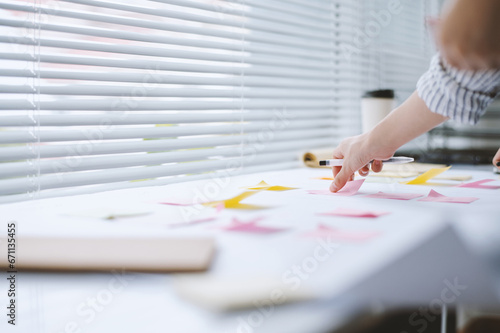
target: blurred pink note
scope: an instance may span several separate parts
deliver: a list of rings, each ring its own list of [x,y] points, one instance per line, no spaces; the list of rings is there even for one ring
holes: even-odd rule
[[[216,212],[219,213],[226,208],[225,207],[225,206],[223,202],[221,202],[214,208],[216,208]]]
[[[375,194],[366,195],[365,197],[374,198],[384,199],[405,200],[410,200],[416,198],[424,196],[420,194],[408,193],[389,193],[379,192]]]
[[[268,227],[257,224],[264,218],[260,217],[262,218],[258,218],[245,222],[240,221],[236,218],[233,218],[230,225],[222,227],[220,228],[227,231],[244,232],[251,233],[266,234],[280,232],[288,230],[288,228],[284,228]]]
[[[317,215],[330,216],[355,217],[364,218],[374,218],[385,215],[390,214],[389,212],[377,211],[370,211],[354,209],[342,208],[338,208],[333,211],[319,214]]]
[[[462,203],[467,204],[472,202],[478,200],[478,198],[472,197],[451,197],[445,196],[433,190],[431,190],[428,196],[424,198],[419,199],[418,201],[430,201],[435,202],[456,203]]]
[[[486,179],[478,181],[459,185],[457,186],[459,187],[471,188],[482,189],[499,189],[500,187],[500,186],[496,185],[484,185],[482,184],[494,181],[496,181],[493,179]]]
[[[346,241],[366,241],[378,236],[379,234],[378,232],[356,231],[342,231],[328,226],[323,224],[318,224],[317,230],[312,231],[303,233],[301,236],[311,238],[328,238],[333,240]]]
[[[362,185],[365,180],[366,179],[360,179],[356,180],[347,182],[345,186],[340,190],[338,192],[334,193],[328,190],[309,190],[308,192],[309,194],[324,195],[329,195],[350,196],[355,195],[358,191]]]

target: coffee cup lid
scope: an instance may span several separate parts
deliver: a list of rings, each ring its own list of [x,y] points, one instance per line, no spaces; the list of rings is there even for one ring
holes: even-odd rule
[[[384,89],[380,90],[376,90],[368,91],[363,94],[362,98],[394,98],[395,94],[394,95],[394,90],[390,89]]]

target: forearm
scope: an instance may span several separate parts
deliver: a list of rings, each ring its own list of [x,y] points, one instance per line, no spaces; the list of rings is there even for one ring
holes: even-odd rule
[[[399,147],[425,133],[448,119],[448,118],[430,111],[422,99],[418,95],[415,91],[403,104],[394,110],[370,132],[368,134],[368,141],[374,149],[375,155],[387,155],[388,151],[394,153]]]

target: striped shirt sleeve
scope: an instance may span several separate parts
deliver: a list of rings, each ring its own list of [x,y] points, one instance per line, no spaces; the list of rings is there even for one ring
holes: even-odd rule
[[[425,102],[427,106],[432,112],[440,114],[461,123],[476,124],[488,106],[500,92],[500,70],[492,70],[470,71],[456,69],[448,64],[441,58],[438,53],[432,58],[429,70],[420,78],[417,84],[417,91],[420,98]]]

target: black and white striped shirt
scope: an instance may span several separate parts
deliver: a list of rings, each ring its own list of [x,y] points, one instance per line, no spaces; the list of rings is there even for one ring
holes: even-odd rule
[[[456,69],[448,64],[441,58],[438,53],[432,58],[429,70],[420,78],[417,84],[417,92],[431,111],[450,118],[461,123],[476,124],[488,106],[500,92],[500,70],[492,70],[470,71]]]

